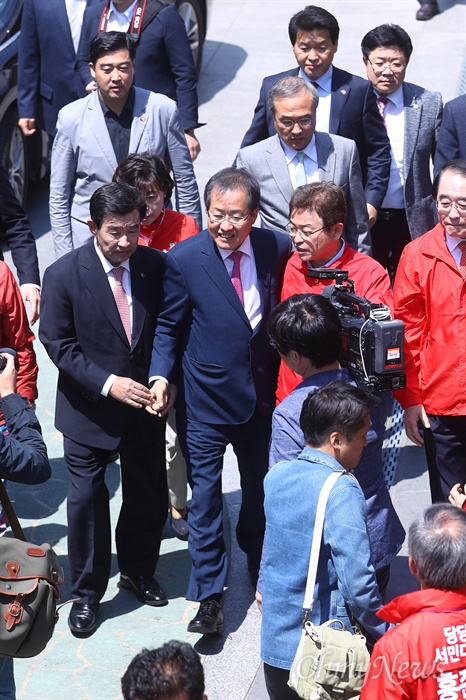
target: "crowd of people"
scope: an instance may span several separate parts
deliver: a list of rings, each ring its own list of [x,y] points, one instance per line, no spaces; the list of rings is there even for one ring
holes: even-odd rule
[[[276,700],[298,697],[286,683],[298,643],[311,540],[320,490],[331,471],[343,471],[328,500],[312,618],[315,624],[337,619],[348,629],[359,623],[373,654],[362,697],[433,698],[446,687],[463,688],[466,669],[466,515],[462,513],[466,475],[466,95],[443,106],[441,94],[404,81],[414,45],[403,27],[385,23],[369,31],[360,43],[367,81],[333,65],[339,39],[338,19],[321,7],[309,5],[290,19],[288,31],[297,66],[263,80],[252,121],[232,165],[212,175],[204,189],[205,229],[193,162],[199,153],[196,72],[184,25],[175,7],[155,0],[24,0],[19,63],[19,125],[27,137],[42,128],[52,139],[49,211],[56,259],[40,281],[33,234],[4,172],[0,172],[0,225],[12,250],[21,288],[5,264],[0,269],[0,345],[15,350],[19,359],[17,390],[31,406],[37,397],[37,370],[31,327],[40,316],[39,337],[58,372],[55,425],[61,434],[69,481],[67,498],[68,550],[72,604],[67,622],[73,635],[84,639],[95,632],[110,574],[112,539],[106,465],[119,455],[123,499],[115,532],[120,585],[149,607],[168,605],[168,595],[155,576],[167,512],[176,536],[187,540],[192,564],[185,598],[200,605],[187,630],[202,635],[224,633],[223,598],[228,569],[222,511],[222,469],[226,447],[231,444],[237,458],[242,498],[235,534],[262,612],[261,653],[269,698]],[[423,590],[386,603],[391,564],[406,536],[385,484],[382,461],[385,426],[394,406],[391,390],[374,397],[341,361],[343,331],[338,311],[327,296],[334,270],[346,270],[357,294],[404,322],[406,388],[394,392],[405,413],[406,436],[426,450],[433,507],[409,530],[410,568]],[[142,650],[121,680],[124,698],[205,699],[200,661],[189,646],[171,643],[161,650]],[[15,699],[12,661],[0,659],[0,699]],[[25,475],[0,461],[0,475],[32,483],[47,479],[44,465]],[[10,432],[6,395],[14,392],[10,359],[0,384],[0,406]],[[440,614],[421,623],[414,613],[428,608]],[[435,4],[423,2],[417,19],[429,19]],[[51,43],[49,33],[60,25],[64,41]],[[168,668],[180,685],[157,679]],[[422,623],[433,630],[428,641],[422,639]]]

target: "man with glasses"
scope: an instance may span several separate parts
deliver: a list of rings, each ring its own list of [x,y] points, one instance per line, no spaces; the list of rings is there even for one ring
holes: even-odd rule
[[[263,508],[263,479],[266,473],[279,358],[269,343],[267,332],[268,315],[277,303],[284,269],[292,248],[290,239],[282,234],[252,227],[258,212],[260,193],[258,183],[243,169],[227,168],[214,175],[207,183],[204,196],[207,215],[207,230],[177,245],[167,253],[163,284],[163,305],[156,328],[150,373],[153,397],[152,411],[156,412],[170,401],[169,380],[177,385],[178,395],[176,403],[178,436],[187,464],[192,496],[189,518],[189,549],[193,564],[186,599],[201,602],[198,612],[188,625],[188,632],[202,634],[223,633],[222,597],[228,565],[223,535],[222,510],[222,467],[226,446],[231,443],[237,457],[241,478],[242,502],[236,532],[239,546],[246,552],[251,582],[256,585],[265,524]]]
[[[348,211],[345,234],[350,245],[359,251],[371,254],[370,231],[358,152],[354,141],[315,130],[316,124],[316,111],[319,101],[318,93],[311,83],[299,77],[284,77],[274,84],[269,93],[268,104],[274,120],[276,135],[240,150],[236,160],[236,166],[245,168],[259,182],[261,193],[259,206],[262,223],[265,227],[285,232],[288,220],[289,202],[295,188],[311,182],[333,181],[344,190]]]
[[[289,208],[289,222],[287,229],[294,245],[295,251],[286,265],[281,294],[281,302],[295,294],[310,293],[321,294],[325,287],[335,284],[333,279],[319,279],[309,275],[314,268],[341,269],[347,271],[355,286],[355,293],[377,303],[382,303],[392,309],[393,305],[392,291],[388,275],[381,265],[368,255],[362,254],[350,247],[343,237],[346,228],[347,208],[343,190],[332,182],[322,182],[302,186],[296,189],[291,198]],[[277,397],[279,401],[285,398],[301,380],[301,376],[282,361],[280,368],[277,390]]]
[[[372,232],[373,255],[388,271],[393,282],[401,252],[406,244],[432,228],[437,221],[432,194],[432,184],[430,170],[434,156],[443,112],[441,93],[430,92],[419,86],[405,82],[406,69],[413,49],[409,35],[399,25],[385,24],[373,29],[364,36],[361,46],[368,78],[373,86],[380,112],[384,120],[391,146],[391,167],[388,188]]]
[[[439,223],[422,237],[408,244],[401,255],[394,287],[395,315],[405,322],[405,359],[406,387],[397,397],[405,411],[405,424],[407,436],[418,446],[424,444],[428,463],[432,502],[448,502],[449,491],[454,485],[466,482],[466,297],[465,293],[466,265],[466,159],[450,160],[442,167],[434,182],[433,193],[437,206]]]

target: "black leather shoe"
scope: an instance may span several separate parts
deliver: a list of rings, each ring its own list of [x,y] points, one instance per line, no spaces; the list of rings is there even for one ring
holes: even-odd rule
[[[68,620],[68,624],[72,633],[76,636],[86,636],[92,634],[96,626],[96,619],[99,607],[99,604],[82,603],[76,602],[72,605]]]
[[[163,606],[169,603],[164,590],[153,576],[135,576],[131,577],[127,575],[120,574],[120,587],[133,591],[138,599],[143,603],[152,606]]]
[[[419,9],[416,14],[416,19],[422,21],[429,20],[440,13],[440,11],[437,2],[424,2],[426,3],[421,3],[421,7]]]
[[[204,635],[205,634],[212,634],[216,633],[223,634],[224,628],[224,624],[223,613],[221,603],[215,600],[205,600],[200,603],[199,609],[196,615],[189,623],[187,628],[188,632]]]

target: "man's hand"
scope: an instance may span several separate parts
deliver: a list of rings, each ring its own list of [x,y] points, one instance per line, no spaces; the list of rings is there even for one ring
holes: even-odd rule
[[[152,386],[150,390],[151,396],[151,402],[149,406],[146,406],[146,410],[153,415],[160,417],[166,415],[175,402],[177,390],[175,386],[168,383],[163,379],[157,379]]]
[[[109,395],[117,400],[136,408],[140,408],[149,406],[152,399],[150,390],[143,385],[127,377],[116,377],[109,391]]]
[[[97,83],[93,80],[87,84],[85,88],[85,89],[87,93],[91,93],[95,91],[97,88]]]
[[[32,284],[22,284],[20,287],[21,296],[26,307],[26,302],[29,302],[30,306],[29,322],[32,326],[38,320],[40,313],[40,293],[39,289]]]
[[[449,502],[453,505],[458,506],[456,507],[462,508],[466,500],[466,495],[464,494],[464,490],[459,483],[453,486],[450,492],[449,497]]]
[[[419,431],[418,422],[419,420],[426,429],[431,427],[424,408],[421,403],[417,405],[414,405],[407,408],[404,413],[404,420],[406,433],[409,439],[417,445],[422,447],[424,440]]]
[[[367,204],[366,203],[369,220],[369,224],[371,229],[375,224],[377,220],[378,214],[378,213],[377,209],[372,205],[368,203]]]
[[[22,131],[25,136],[29,136],[35,133],[36,127],[35,118],[19,118],[18,124]]]
[[[195,135],[185,132],[185,137],[192,161],[195,161],[199,154],[201,149],[199,142]]]
[[[255,597],[258,608],[261,613],[262,613],[262,594],[257,590],[256,589]]]
[[[0,372],[0,399],[16,392],[16,376],[17,374],[15,366],[15,359],[10,353],[5,353],[1,355],[6,361],[6,366],[4,370]]]

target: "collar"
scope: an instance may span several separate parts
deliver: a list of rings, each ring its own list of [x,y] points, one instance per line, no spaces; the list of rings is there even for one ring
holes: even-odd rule
[[[311,140],[309,143],[302,151],[304,153],[312,160],[317,164],[317,153],[315,139],[315,135],[314,133]],[[287,166],[296,158],[298,151],[291,147],[286,144],[280,139],[280,142],[285,154]]]
[[[107,260],[98,246],[96,237],[94,239],[94,246],[97,254],[102,264],[105,273],[108,275],[112,270],[115,266],[108,260]],[[130,273],[130,266],[129,259],[120,264],[120,267],[122,267]]]
[[[113,2],[113,0],[111,0],[109,8],[109,20],[111,17],[111,13],[115,13],[117,17],[125,17],[129,23],[131,22],[137,2],[136,0],[123,12],[118,11]]]
[[[341,239],[340,240],[340,248],[335,256],[324,265],[323,267],[329,267],[334,265],[343,255],[345,250],[346,242]],[[311,262],[307,262],[308,267],[312,268],[313,266]]]
[[[329,69],[319,78],[317,80],[313,80],[307,76],[300,67],[298,76],[310,82],[315,82],[318,86],[321,91],[327,94],[331,94],[331,87],[333,75],[333,65],[330,65]]]
[[[252,256],[252,245],[250,240],[250,236],[248,235],[241,245],[237,250],[242,252],[246,255],[250,257]],[[229,256],[234,251],[221,249],[217,246],[223,261],[225,261]]]
[[[321,450],[307,446],[302,450],[302,451],[298,457],[301,461],[301,459],[324,465],[329,467],[335,471],[340,471],[344,470],[343,466],[329,454]]]
[[[132,115],[134,111],[135,95],[135,90],[133,85],[129,91],[127,99],[122,111],[129,110]],[[108,104],[102,99],[98,90],[97,91],[97,96],[103,112],[105,116],[110,112],[116,114]]]
[[[374,92],[377,98],[382,97],[387,97],[388,101],[392,103],[398,110],[402,110],[404,107],[403,84],[389,95],[380,95],[374,88]]]
[[[382,607],[376,614],[384,620],[391,623],[399,623],[408,617],[418,612],[424,611],[443,612],[466,609],[466,587],[453,591],[436,589],[432,588],[417,591],[399,596]]]
[[[446,245],[451,254],[458,247],[460,243],[465,242],[466,239],[464,239],[449,235],[445,230],[445,237]]]

